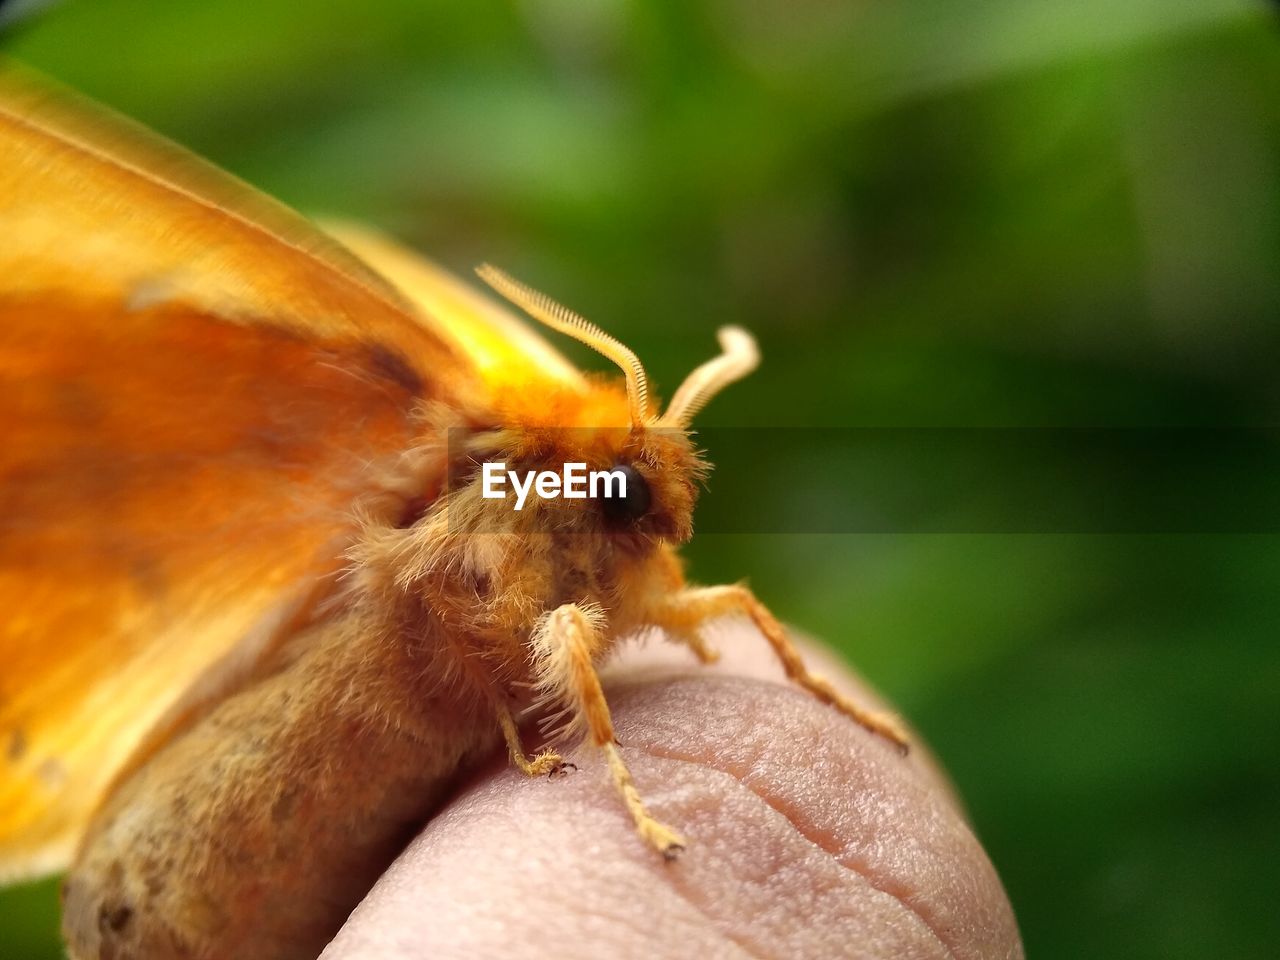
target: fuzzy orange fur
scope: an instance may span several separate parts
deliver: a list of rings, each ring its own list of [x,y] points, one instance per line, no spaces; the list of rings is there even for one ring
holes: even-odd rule
[[[0,396],[12,435],[0,448],[0,490],[23,522],[0,526],[0,597],[9,617],[0,633],[0,736],[0,874],[30,874],[66,866],[64,932],[74,960],[287,960],[313,957],[463,771],[502,745],[529,775],[559,770],[554,751],[525,755],[516,719],[538,711],[559,736],[585,735],[598,748],[643,841],[672,858],[687,841],[651,815],[618,747],[596,668],[622,637],[656,627],[710,661],[703,625],[722,616],[749,616],[797,683],[875,732],[904,743],[893,721],[866,713],[808,672],[776,621],[745,587],[688,588],[676,550],[692,536],[694,503],[707,466],[691,443],[686,421],[718,390],[756,365],[755,342],[742,330],[721,331],[722,355],[697,369],[661,416],[636,357],[601,330],[491,269],[485,274],[552,326],[581,339],[622,364],[627,385],[581,376],[518,321],[453,279],[368,233],[349,233],[357,257],[284,209],[125,122],[70,103],[0,69]],[[628,465],[649,489],[650,506],[623,520],[594,500],[532,500],[523,511],[481,496],[480,463],[500,460],[519,470]]]

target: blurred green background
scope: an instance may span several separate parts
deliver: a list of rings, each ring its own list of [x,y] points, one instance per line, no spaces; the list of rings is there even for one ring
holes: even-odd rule
[[[13,54],[164,132],[302,210],[371,219],[460,270],[490,259],[588,314],[633,346],[666,389],[711,351],[714,325],[738,321],[760,334],[766,365],[708,409],[706,423],[787,426],[1269,426],[1280,420],[1280,30],[1273,6],[1245,0],[850,0],[737,0],[299,3],[293,0],[80,0],[21,23],[3,42]],[[1032,957],[1273,957],[1280,935],[1275,899],[1280,853],[1280,647],[1280,553],[1275,535],[974,534],[704,535],[688,551],[695,579],[719,583],[747,576],[782,617],[838,645],[920,728],[950,768],[1011,897]],[[58,957],[53,883],[0,892],[0,957]]]

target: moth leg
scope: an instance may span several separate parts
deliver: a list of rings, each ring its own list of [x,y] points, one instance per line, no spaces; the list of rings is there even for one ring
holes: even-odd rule
[[[603,616],[598,608],[566,604],[551,612],[541,623],[532,638],[534,678],[544,702],[564,704],[569,721],[563,732],[570,732],[583,728],[593,744],[604,752],[611,777],[642,839],[669,859],[676,857],[686,845],[680,834],[651,816],[618,749],[610,712],[594,666],[594,657],[601,645]]]
[[[667,637],[670,641],[688,647],[703,665],[710,665],[719,661],[721,655],[718,650],[709,645],[699,629],[689,629],[679,630],[673,627],[667,627],[666,632]]]
[[[667,631],[679,642],[688,643],[686,637],[697,632],[705,622],[724,616],[737,614],[747,616],[762,633],[790,679],[824,703],[831,705],[869,731],[890,741],[905,754],[910,740],[896,717],[887,713],[867,710],[841,693],[822,677],[810,672],[789,636],[773,615],[746,586],[728,585],[699,588],[687,588],[663,603],[650,620]]]
[[[498,703],[495,708],[512,763],[524,774],[531,777],[554,774],[567,766],[559,754],[551,750],[543,750],[531,758],[526,755],[520,737],[518,727],[510,710],[505,704]]]

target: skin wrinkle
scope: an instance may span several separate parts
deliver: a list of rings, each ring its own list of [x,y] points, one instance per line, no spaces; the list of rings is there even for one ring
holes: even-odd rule
[[[779,718],[782,726],[806,738],[796,748],[808,757],[810,765],[838,758],[827,746],[831,722],[842,737],[848,729],[858,750],[855,763],[875,773],[888,772],[890,782],[878,776],[868,783],[851,782],[857,788],[854,823],[861,827],[898,823],[903,812],[913,821],[913,829],[890,836],[844,837],[839,830],[813,824],[813,814],[823,809],[823,795],[794,796],[788,806],[811,824],[808,829],[800,828],[795,816],[773,802],[768,786],[762,798],[832,857],[862,874],[871,886],[897,900],[920,919],[952,957],[965,954],[956,947],[956,923],[947,914],[946,901],[932,905],[929,887],[913,888],[912,877],[901,877],[895,870],[905,859],[917,864],[951,862],[956,844],[980,848],[971,828],[946,807],[950,796],[933,782],[932,763],[907,763],[875,738],[843,723],[835,714],[813,709],[803,692],[775,685],[758,686],[756,678],[718,677],[719,681],[745,686],[739,699],[749,710],[753,701],[751,688],[796,708],[795,717]],[[726,730],[712,733],[712,740],[731,745],[717,751],[711,764],[736,778],[749,790],[761,794],[749,781],[774,780],[771,771],[783,771],[774,785],[790,789],[798,786],[785,767],[761,752],[778,755],[777,739],[768,727],[758,728],[752,723],[745,735],[731,721]],[[698,701],[699,676],[652,677],[663,701],[659,704],[646,703],[644,721],[622,724],[644,730],[644,742],[635,742],[634,749],[644,749],[655,740],[665,745],[681,736],[677,726],[669,730],[663,720],[685,714],[685,700]],[[614,697],[621,701],[640,687],[628,681],[616,685]],[[947,884],[972,882],[972,874],[949,872]],[[701,760],[667,749],[661,754],[699,764]],[[871,752],[883,749],[888,759],[882,765]],[[842,783],[850,776],[837,765],[834,773]],[[842,850],[833,849],[833,837],[841,841]],[[691,746],[701,757],[701,741]],[[941,845],[947,854],[940,859],[937,848]],[[919,904],[905,901],[911,895]],[[717,718],[706,718],[704,726]]]
[[[724,774],[750,793],[788,822],[796,834],[845,870],[865,881],[868,887],[898,903],[905,911],[917,919],[922,927],[937,941],[947,957],[957,960],[958,956],[954,948],[918,909],[904,899],[904,895],[889,889],[886,884],[876,882],[871,866],[855,859],[842,859],[839,845],[823,841],[820,835],[825,833],[830,838],[830,831],[805,829],[795,816],[785,811],[779,798],[771,798],[750,783],[746,777],[718,765],[711,759],[698,759],[665,752],[649,746],[632,747],[654,758],[684,763]],[[675,876],[669,876],[670,881],[676,888]]]
[[[664,938],[669,937],[672,943],[681,943],[679,928],[673,921],[669,906],[661,897],[655,897],[647,927],[643,926],[634,918],[624,913],[600,911],[597,905],[589,905],[581,900],[581,892],[571,883],[566,890],[561,888],[559,879],[564,877],[564,867],[547,867],[546,863],[556,864],[555,847],[547,848],[535,843],[521,857],[519,864],[510,866],[518,872],[548,878],[534,891],[538,901],[538,916],[562,913],[583,917],[587,912],[607,922],[610,936],[618,936],[621,924],[651,936],[653,932],[653,921],[659,918],[664,928]],[[522,823],[520,819],[505,812],[503,804],[508,797],[495,797],[487,792],[477,796],[473,794],[463,801],[466,807],[459,812],[468,823],[480,823],[486,833],[499,833],[512,822]],[[392,954],[381,944],[362,943],[356,954],[361,957],[422,956],[461,957],[518,956],[566,956],[558,950],[531,954],[520,952],[498,954],[487,952],[471,953],[469,947],[462,949],[455,943],[438,954],[431,951],[440,947],[429,939],[425,942],[417,942],[414,948],[403,954]],[[678,951],[667,955],[675,957],[695,956],[703,960],[738,957],[745,955],[742,945],[733,941],[725,942],[722,930],[714,927],[703,932],[714,934],[724,950],[710,950],[704,939],[697,951]],[[625,816],[608,807],[591,803],[600,822],[592,823],[593,828],[602,826],[610,832],[609,836],[622,838],[621,848],[628,851],[632,848],[626,828]],[[664,889],[671,889],[665,881],[671,878],[673,870],[681,869],[679,865],[670,865],[645,859],[643,850],[642,857],[634,861],[616,861],[634,872],[642,873],[644,877],[658,880]],[[472,911],[470,902],[462,899],[449,902],[449,922],[451,927],[463,927],[478,919],[482,927],[493,919],[482,906],[478,914]],[[839,956],[867,958],[937,956],[932,952],[924,954],[913,952],[906,954],[860,950],[855,954],[840,951]],[[618,958],[634,956],[647,958],[654,955],[651,950],[639,949],[634,941],[621,937],[624,944],[630,948],[617,952],[611,946],[609,955]],[[518,791],[537,791],[544,786],[554,786],[554,782],[541,784],[517,779],[503,770],[502,775],[509,778]],[[486,875],[489,884],[484,893],[497,901],[510,899],[502,885],[501,877],[496,883]],[[626,893],[620,893],[617,898],[611,896],[605,906],[635,898],[635,884],[623,882],[622,886]],[[700,765],[657,759],[660,764],[670,763],[674,766],[685,766],[712,773],[726,782],[733,783],[733,778],[718,771],[708,771]],[[757,956],[786,957],[799,955],[826,956],[826,952],[800,954],[787,950],[785,945]],[[757,808],[767,811],[770,818],[783,819],[747,791],[741,791],[739,796],[748,798]],[[563,797],[565,819],[576,821],[574,805],[581,798]],[[459,839],[466,841],[471,837],[466,833],[460,838],[454,835],[456,831],[446,830],[445,849],[455,849]],[[678,890],[672,890],[672,895],[680,895],[680,901],[691,909],[697,909],[700,916],[707,916],[707,911],[700,909]],[[418,863],[433,863],[435,850],[419,849]],[[429,897],[424,903],[419,895],[416,910],[420,913],[434,905],[436,899]],[[651,784],[659,783],[664,779],[648,765],[646,777]],[[520,936],[521,931],[504,923],[504,935],[514,937]],[[705,789],[704,785],[697,785],[685,791],[696,799]],[[412,884],[401,880],[394,882],[399,891],[413,891]],[[823,852],[822,857],[841,873],[854,876],[851,871],[842,870]],[[731,909],[720,916],[721,923],[733,921],[733,913]],[[617,852],[610,844],[603,856],[617,858]],[[577,777],[591,777],[590,768],[584,766]],[[412,944],[413,939],[397,938],[395,943]],[[597,856],[592,852],[583,857],[589,863]],[[522,822],[523,831],[526,835],[532,825]],[[600,880],[592,879],[587,881],[588,886],[597,886]],[[677,798],[670,794],[664,801],[669,804]],[[610,883],[616,882],[618,877],[610,872]],[[365,928],[386,926],[366,923]],[[604,954],[590,953],[582,956],[596,957]],[[816,849],[813,845],[806,842],[805,849]],[[930,943],[937,942],[926,930]],[[600,788],[605,788],[606,782],[600,778]],[[485,937],[485,944],[493,943],[491,939]],[[581,941],[586,941],[588,937],[576,936]],[[417,872],[418,868],[410,866],[410,871]],[[691,852],[689,856],[695,857],[699,854]],[[535,828],[538,816],[534,814]],[[494,771],[502,768],[495,764]],[[537,927],[538,921],[530,922]],[[443,865],[446,869],[451,861]]]
[[[647,637],[635,638],[620,648],[617,656],[602,668],[601,677],[606,689],[623,689],[648,683],[661,685],[711,677],[764,680],[796,693],[803,700],[807,699],[787,678],[781,666],[769,652],[763,639],[746,620],[732,618],[709,625],[707,631],[721,657],[718,663],[707,665],[699,663],[692,654],[663,641],[657,630]],[[788,625],[787,630],[795,639],[811,669],[816,673],[831,680],[838,689],[871,709],[891,711],[893,707],[860,678],[850,673],[846,664],[814,639]],[[907,766],[921,773],[932,791],[964,817],[965,807],[948,776],[924,742],[916,741],[905,759]],[[724,754],[732,750],[734,744],[721,744],[717,746]]]
[[[924,917],[898,895],[877,885],[871,878],[870,869],[856,862],[847,863],[840,859],[833,847],[821,843],[803,829],[795,819],[781,808],[779,804],[751,786],[744,778],[709,761],[661,752],[646,745],[632,748],[654,759],[696,767],[709,772],[721,774],[734,784],[741,787],[791,826],[795,835],[844,871],[864,882],[869,889],[882,894],[902,907],[939,946],[945,955],[955,960],[956,954]],[[679,874],[673,870],[663,871],[664,879],[678,895],[709,920],[716,920],[715,916],[698,903],[679,882]],[[734,937],[717,925],[717,932],[753,956],[761,959],[781,956],[773,951],[763,952],[763,947],[749,949],[741,942],[747,938]]]
[[[880,810],[860,810],[855,819],[864,825],[871,822],[901,826],[899,813],[904,807],[915,825],[909,831],[896,830],[890,842],[883,833],[867,837],[861,847],[872,852],[883,850],[890,861],[880,866],[887,879],[884,890],[900,899],[908,895],[894,893],[894,867],[904,859],[903,852],[908,844],[921,856],[945,864],[954,861],[952,845],[957,842],[971,846],[981,857],[981,845],[963,816],[963,806],[949,780],[923,744],[917,743],[904,764],[897,756],[882,766],[870,751],[880,744],[873,736],[857,738],[862,765],[898,774],[892,783],[878,782],[871,791],[863,791],[863,800],[874,801]],[[808,710],[808,697],[787,683],[776,663],[735,646],[725,646],[728,664],[693,672],[671,663],[661,647],[642,648],[627,655],[624,674],[616,675],[612,687],[624,693],[648,683],[662,689],[662,695],[673,702],[662,709],[651,709],[644,728],[647,741],[671,742],[683,735],[680,725],[670,722],[698,700],[695,689],[687,704],[678,702],[677,691],[709,675],[725,680],[767,680],[788,691],[790,703],[798,708],[791,731],[806,729],[818,737],[808,744],[810,753],[823,749],[826,730],[815,727],[819,715],[840,724],[833,716]],[[716,764],[753,767],[752,777],[758,775],[759,750],[748,757],[741,755],[744,743],[767,749],[776,748],[777,739],[767,727],[750,729],[746,737],[725,736],[717,743]],[[821,647],[806,649],[807,658],[860,701],[882,709],[884,704]],[[930,908],[930,890],[920,889],[917,896],[925,903],[920,915],[954,955],[957,951],[955,937],[967,928],[953,917],[936,916],[937,911]],[[798,809],[819,812],[825,803],[821,791],[812,797],[797,798]],[[953,873],[946,878],[949,885],[983,879]],[[814,762],[831,761],[831,756],[814,756]],[[786,777],[780,783],[790,788],[796,784]],[[924,839],[933,839],[932,846],[920,846]],[[939,844],[943,849],[943,860],[937,861]],[[742,698],[749,709],[750,696]]]
[[[679,882],[680,874],[675,870],[665,869],[660,872],[664,882],[672,891],[696,912],[707,920],[710,926],[727,942],[740,950],[743,954],[756,960],[767,960],[778,956],[774,951],[766,951],[762,945],[753,942],[754,938],[743,936],[735,936],[725,928],[721,918],[709,910],[706,906],[693,896],[693,890],[688,889]],[[646,747],[639,747],[640,752],[656,760],[677,763],[685,763],[712,772],[722,773],[730,779],[740,783],[733,775],[707,764],[676,756],[667,756]]]
[[[914,915],[936,939],[950,957],[958,957],[955,947],[924,911],[907,900],[913,893],[905,884],[893,882],[891,876],[877,879],[875,868],[849,850],[849,840],[841,840],[833,830],[822,828],[810,822],[807,826],[801,824],[798,813],[784,808],[792,805],[752,783],[753,772],[741,768],[748,763],[744,760],[737,762],[724,753],[711,757],[696,757],[648,744],[635,744],[632,749],[638,749],[652,756],[684,762],[725,773],[786,819],[799,835],[820,849],[837,863],[862,877],[870,887],[898,901],[904,909]],[[670,679],[671,689],[682,681],[697,683],[697,678],[683,677]],[[808,705],[808,698],[800,691],[787,690],[803,704]],[[616,685],[623,690],[636,685],[629,682]],[[872,743],[876,739],[862,731]]]
[[[626,816],[614,807],[601,764],[588,748],[574,754],[580,770],[564,779],[530,783],[495,761],[467,780],[448,806],[381,881],[325,954],[326,960],[416,960],[421,957],[640,958],[660,955],[698,960],[792,957],[915,960],[946,956],[993,960],[1023,956],[1008,904],[944,777],[920,744],[906,760],[872,738],[845,734],[843,719],[779,682],[780,676],[755,632],[746,627],[721,636],[724,663],[711,669],[689,665],[685,650],[656,644],[639,656],[627,650],[606,684],[620,736],[655,807],[687,831],[692,846],[679,863],[665,864],[635,844]],[[858,681],[829,668],[825,671],[846,691]],[[913,894],[922,911],[904,901]]]
[[[713,774],[716,781],[730,784],[729,790],[708,789],[707,783],[701,782],[691,786],[684,786],[684,790],[699,800],[703,800],[708,793],[723,803],[746,800],[773,822],[787,823],[787,819],[752,790],[734,791],[733,787],[739,786],[739,781],[729,773],[721,771],[708,764],[676,758],[669,759],[662,756],[652,756],[660,764],[670,764],[674,767],[688,767],[705,774]],[[923,953],[916,950],[907,951],[901,950],[901,931],[891,938],[891,946],[882,950],[861,950],[854,955],[842,951],[840,956],[856,956],[863,960],[882,960],[886,957],[937,957],[946,954],[946,948],[923,920],[908,910],[900,910],[901,915],[909,919],[911,929],[916,932],[916,937],[910,937],[914,941],[921,937],[934,948]],[[847,869],[818,845],[802,836],[787,824],[786,835],[802,843],[805,850],[813,850],[828,864],[839,873],[856,879],[863,891],[875,890],[873,886],[855,870]],[[694,869],[694,861],[688,859],[682,869],[681,864],[662,865],[663,869],[657,870],[665,887],[674,887],[683,900],[690,902],[690,898],[678,884],[681,877],[690,876],[689,870]],[[805,899],[811,906],[820,899],[819,893],[824,892],[824,888],[813,888],[813,863],[800,863],[793,854],[787,854],[787,861],[794,861],[800,868],[799,873],[805,885],[806,894]],[[658,783],[672,779],[663,777],[651,767],[645,775],[656,800],[667,806],[681,806],[680,799],[677,794],[662,795],[657,787]],[[790,943],[783,942],[775,948],[758,947],[765,956],[791,957],[796,955]],[[733,904],[727,904],[718,917],[714,930],[720,936],[724,936],[723,924],[733,923]],[[842,915],[836,917],[839,923],[860,922],[861,918]],[[691,902],[703,915],[716,916],[703,908],[695,901]],[[634,753],[650,755],[642,746],[634,746]],[[883,899],[897,905],[896,898],[886,894]],[[699,882],[698,877],[691,877],[688,884],[695,887]],[[731,859],[717,865],[733,868]],[[700,855],[695,850],[686,855],[693,859]],[[707,850],[713,849],[710,845],[717,844],[718,840],[709,840]],[[788,893],[783,889],[780,894],[784,903]],[[692,833],[694,844],[698,844],[698,833]],[[868,902],[860,893],[855,893],[858,899]],[[763,850],[757,850],[760,857],[768,853]],[[737,841],[730,841],[730,846],[737,847]],[[742,874],[737,872],[740,882],[744,881]],[[764,936],[769,936],[769,932],[764,930]],[[731,942],[741,943],[740,939]],[[622,824],[622,817],[617,818]],[[846,891],[840,895],[848,895]]]

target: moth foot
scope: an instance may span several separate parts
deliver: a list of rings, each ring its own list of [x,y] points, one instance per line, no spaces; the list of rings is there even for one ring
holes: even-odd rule
[[[664,860],[670,862],[678,859],[686,849],[687,845],[683,836],[664,824],[652,818],[648,818],[636,823],[638,831],[643,839],[663,856]]]
[[[910,739],[905,729],[895,715],[887,712],[869,712],[853,718],[871,732],[889,741],[895,748],[899,754],[905,757],[910,753]]]
[[[530,777],[537,777],[545,775],[553,776],[572,764],[567,764],[559,754],[550,750],[545,750],[530,759],[519,755],[514,758],[517,766],[522,773]]]
[[[578,770],[577,765],[571,762],[561,760],[553,766],[547,772],[548,779],[558,779],[567,777],[569,770]]]

